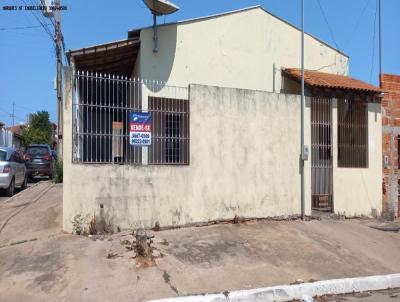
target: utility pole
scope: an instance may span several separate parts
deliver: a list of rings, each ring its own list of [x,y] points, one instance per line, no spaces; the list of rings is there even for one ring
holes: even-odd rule
[[[305,91],[304,76],[304,0],[301,0],[301,158],[300,163],[301,161],[301,168],[300,166],[301,172],[301,212],[302,220],[306,219],[305,218],[305,185],[304,176],[305,178],[304,169],[304,162],[306,158],[304,140],[304,108],[305,100],[304,102],[305,97],[304,95]]]
[[[62,49],[62,37],[61,28],[60,21],[61,23],[60,16],[60,0],[56,0],[55,25],[55,32],[57,63],[57,118],[58,122],[57,127],[58,144],[57,146],[58,150],[59,158],[62,158]]]
[[[12,120],[12,125],[10,126],[14,126],[15,124],[15,103],[13,100],[13,108],[11,116]]]

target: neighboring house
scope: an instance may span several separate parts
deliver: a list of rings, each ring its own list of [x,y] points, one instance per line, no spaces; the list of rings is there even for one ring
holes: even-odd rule
[[[72,69],[65,72],[63,145],[64,175],[63,205],[64,229],[71,231],[73,217],[78,214],[108,219],[115,225],[123,228],[139,226],[172,226],[232,218],[236,215],[255,218],[279,216],[295,216],[301,214],[299,161],[300,157],[300,29],[258,7],[238,11],[158,26],[159,52],[153,52],[153,28],[146,28],[130,31],[126,40],[69,51],[68,55]],[[310,216],[313,210],[323,210],[351,216],[374,216],[382,213],[381,125],[380,88],[348,77],[348,56],[311,35],[305,35],[306,70],[305,142],[310,148],[310,157],[305,163],[306,198],[305,213]],[[138,117],[138,113],[151,113],[147,124],[136,124],[131,116]],[[151,145],[144,147],[135,146],[138,136],[146,138],[151,133]]]
[[[13,135],[12,133],[4,128],[5,124],[4,123],[0,121],[0,146],[3,147],[12,147]]]
[[[11,132],[13,136],[12,143],[12,147],[16,148],[17,149],[22,149],[23,147],[23,131],[27,126],[23,124],[19,124],[21,125],[17,125],[10,127],[6,128],[7,131]]]
[[[400,216],[399,195],[399,186],[400,178],[398,173],[400,165],[400,142],[399,144],[400,136],[400,75],[384,74],[381,77],[381,88],[385,91],[385,95],[382,101],[382,132],[383,140],[382,144],[383,150],[383,212],[386,217],[392,219]]]

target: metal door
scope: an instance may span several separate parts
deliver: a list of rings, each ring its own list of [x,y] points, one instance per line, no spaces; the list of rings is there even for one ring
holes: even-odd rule
[[[313,97],[311,100],[311,141],[312,177],[312,208],[318,210],[333,211],[333,180],[332,157],[332,104],[331,99],[327,98]]]

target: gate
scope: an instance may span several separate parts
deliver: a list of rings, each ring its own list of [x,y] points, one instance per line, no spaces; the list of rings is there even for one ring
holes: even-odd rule
[[[311,99],[311,148],[312,170],[312,208],[317,210],[332,211],[333,209],[333,180],[332,157],[332,112],[331,99],[327,98],[313,97]]]

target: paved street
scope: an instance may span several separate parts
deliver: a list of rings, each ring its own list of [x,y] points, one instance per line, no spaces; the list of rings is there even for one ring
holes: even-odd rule
[[[150,262],[135,258],[135,252],[126,249],[133,238],[129,230],[112,235],[91,238],[62,233],[62,185],[43,181],[16,196],[9,202],[0,204],[0,294],[2,302],[15,301],[120,301],[140,301],[193,294],[211,293],[287,284],[299,279],[306,281],[396,273],[400,272],[400,233],[380,231],[369,227],[364,220],[326,220],[306,222],[296,221],[269,221],[234,225],[225,224],[196,228],[188,228],[147,233],[153,237],[154,260]],[[323,301],[394,301],[399,302],[398,297],[391,298],[387,295],[376,294],[368,297],[341,297]]]
[[[27,188],[29,188],[42,181],[48,181],[48,178],[46,177],[37,177],[27,183]],[[6,196],[4,191],[2,190],[0,190],[0,204],[5,202],[11,198],[7,196]],[[16,187],[14,196],[21,192],[23,191],[19,188],[17,188]]]
[[[0,191],[0,204],[8,200],[11,197],[6,196],[4,191]],[[20,188],[16,188],[15,190],[15,194],[17,194],[21,192],[21,189]],[[32,183],[28,183],[28,188],[32,186],[34,184]]]

